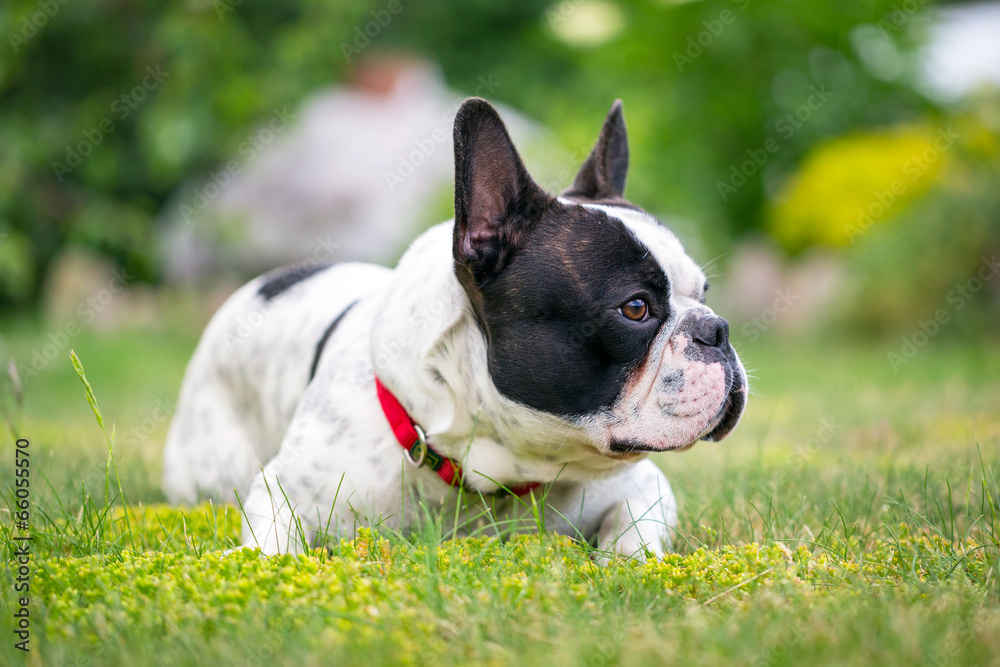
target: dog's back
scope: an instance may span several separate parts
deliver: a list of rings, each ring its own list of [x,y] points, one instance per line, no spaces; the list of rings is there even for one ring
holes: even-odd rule
[[[232,502],[237,491],[242,497],[255,473],[276,454],[310,379],[326,337],[357,301],[379,289],[392,271],[375,265],[351,263],[328,266],[303,265],[276,270],[252,280],[231,296],[209,322],[187,369],[165,447],[163,485],[170,502],[192,502],[205,497]]]

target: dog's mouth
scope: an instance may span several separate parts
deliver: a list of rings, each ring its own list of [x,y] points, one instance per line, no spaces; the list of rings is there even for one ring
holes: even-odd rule
[[[718,414],[698,439],[717,443],[727,437],[735,428],[742,416],[746,403],[748,388],[747,378],[741,364],[736,356],[735,351],[730,347],[729,352],[731,356],[725,366],[726,370],[726,377],[729,389]]]
[[[693,447],[696,441],[683,445],[665,448],[660,448],[652,446],[640,441],[633,440],[612,439],[607,448],[617,457],[625,459],[643,456],[650,453],[656,453],[684,451]]]
[[[738,362],[726,364],[726,380],[728,387],[725,398],[719,408],[700,433],[689,442],[667,447],[653,445],[639,439],[612,437],[607,446],[608,453],[615,458],[626,459],[638,458],[651,453],[686,451],[702,440],[716,442],[721,441],[733,431],[740,420],[746,404],[747,392],[747,384],[741,366]]]
[[[717,442],[722,440],[734,430],[741,417],[746,404],[747,386],[745,382],[737,380],[733,384],[720,411],[719,417],[712,421],[714,425],[709,427],[706,432],[698,439],[713,442]]]
[[[651,446],[645,443],[635,440],[612,439],[608,446],[611,451],[617,454],[637,454],[657,452],[662,450]]]

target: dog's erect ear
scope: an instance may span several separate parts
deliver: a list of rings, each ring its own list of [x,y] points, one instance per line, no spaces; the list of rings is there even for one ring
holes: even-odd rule
[[[584,163],[571,186],[562,193],[563,196],[593,200],[623,198],[629,159],[628,141],[621,100],[615,100],[601,130],[597,143]]]
[[[455,223],[453,239],[453,255],[457,264],[470,270],[477,286],[481,286],[498,275],[517,246],[526,236],[534,221],[538,219],[553,199],[538,187],[530,177],[495,109],[483,99],[471,98],[464,102],[457,113],[454,130],[455,170]]]

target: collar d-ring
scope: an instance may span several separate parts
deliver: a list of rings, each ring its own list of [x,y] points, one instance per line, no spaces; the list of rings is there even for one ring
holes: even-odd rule
[[[413,427],[417,434],[417,442],[409,449],[404,450],[404,454],[410,464],[417,468],[422,467],[427,457],[428,449],[427,441],[425,433],[419,425],[414,424]],[[416,458],[413,457],[416,452]]]

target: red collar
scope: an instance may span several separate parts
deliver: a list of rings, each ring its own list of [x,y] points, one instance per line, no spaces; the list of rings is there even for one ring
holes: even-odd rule
[[[449,486],[463,486],[463,470],[457,462],[436,452],[427,442],[422,429],[410,416],[395,396],[375,377],[377,393],[382,409],[397,440],[404,450],[407,460],[416,467],[428,466]],[[507,492],[520,497],[541,486],[540,481],[500,489],[499,493]]]

